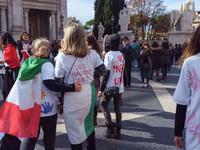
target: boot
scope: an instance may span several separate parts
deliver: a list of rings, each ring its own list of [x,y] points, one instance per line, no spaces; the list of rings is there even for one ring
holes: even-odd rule
[[[107,129],[104,133],[104,136],[107,138],[115,138],[116,134],[115,127],[112,125],[107,125]]]
[[[98,105],[95,105],[94,108],[93,123],[95,127],[97,124],[97,115],[98,109]]]
[[[115,126],[116,134],[115,138],[119,139],[121,136],[121,126],[123,125],[117,125],[116,121],[115,123],[112,124]]]

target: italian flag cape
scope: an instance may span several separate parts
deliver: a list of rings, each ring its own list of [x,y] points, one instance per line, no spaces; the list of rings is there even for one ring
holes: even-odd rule
[[[46,62],[51,61],[47,59],[39,59],[31,57],[30,57],[23,63],[20,69],[18,77],[5,102],[2,107],[0,111],[0,132],[1,132],[13,135],[18,137],[31,138],[37,137],[38,133],[40,117],[41,109],[41,88],[42,84],[41,71],[42,65]]]

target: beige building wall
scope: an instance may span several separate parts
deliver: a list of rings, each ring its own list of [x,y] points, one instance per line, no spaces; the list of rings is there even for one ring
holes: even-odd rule
[[[0,31],[1,33],[7,31],[9,31],[13,36],[15,40],[18,40],[21,32],[25,31],[29,33],[30,32],[32,38],[45,37],[51,40],[52,39],[57,40],[63,38],[61,37],[63,29],[61,29],[61,21],[60,19],[61,13],[64,17],[63,26],[65,26],[67,22],[67,0],[13,0],[0,0],[0,10],[1,8],[0,15],[1,20],[0,25]]]

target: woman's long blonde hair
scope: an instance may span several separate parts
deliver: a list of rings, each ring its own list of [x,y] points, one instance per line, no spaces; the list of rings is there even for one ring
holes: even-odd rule
[[[82,26],[78,24],[74,23],[67,25],[64,28],[64,41],[61,52],[65,53],[67,55],[76,55],[74,56],[82,58],[88,55],[89,51],[86,45],[85,36],[85,32]]]
[[[32,45],[34,53],[33,57],[40,59],[44,57],[48,54],[48,51],[50,43],[46,38],[41,38],[34,40],[34,41]]]

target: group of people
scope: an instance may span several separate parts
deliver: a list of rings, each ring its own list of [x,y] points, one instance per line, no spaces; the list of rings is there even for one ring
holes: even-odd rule
[[[121,138],[122,117],[120,108],[122,103],[122,94],[124,90],[123,78],[125,62],[124,56],[120,51],[120,36],[116,34],[109,35],[105,41],[105,45],[104,49],[107,51],[106,55],[103,55],[94,36],[90,34],[86,36],[83,27],[77,24],[69,24],[64,29],[64,37],[62,41],[58,41],[56,47],[54,43],[50,44],[48,40],[44,38],[39,38],[31,41],[28,32],[21,33],[20,39],[17,44],[9,32],[3,33],[1,37],[2,41],[1,46],[3,55],[0,62],[5,69],[6,87],[6,94],[4,98],[5,101],[0,111],[0,132],[6,133],[1,142],[1,150],[34,150],[41,128],[44,132],[43,140],[45,149],[50,150],[55,149],[56,128],[58,109],[59,103],[62,104],[65,124],[72,150],[82,150],[82,142],[87,141],[87,150],[96,150],[94,126],[97,124],[97,114],[98,104],[97,100],[100,96],[100,106],[106,120],[107,129],[103,135],[108,138]],[[108,108],[109,103],[112,98],[114,99],[114,107],[116,115],[116,123],[113,123]],[[118,87],[118,92],[109,96],[109,88]],[[60,103],[54,92],[63,92]],[[102,75],[102,82],[99,81]]]
[[[59,101],[54,92],[62,92],[63,108],[64,120],[72,150],[81,150],[83,141],[87,140],[87,150],[96,150],[94,125],[96,125],[97,105],[97,100],[100,96],[100,105],[106,121],[107,129],[103,135],[108,138],[120,138],[122,125],[122,116],[120,108],[122,104],[122,94],[124,91],[124,87],[129,87],[131,82],[130,74],[132,69],[133,59],[137,59],[138,65],[141,69],[142,87],[150,87],[149,82],[155,69],[157,81],[159,81],[159,69],[162,68],[163,76],[165,80],[171,62],[170,57],[173,47],[170,43],[163,42],[161,47],[157,42],[150,43],[146,42],[142,45],[139,45],[136,40],[131,46],[127,37],[122,38],[117,34],[105,36],[103,44],[104,50],[101,51],[95,38],[92,34],[86,36],[83,27],[77,24],[70,24],[65,26],[64,31],[64,37],[62,41],[58,41],[57,50],[55,50],[54,43],[50,44],[48,40],[44,38],[39,38],[31,42],[29,34],[23,31],[17,44],[9,32],[3,33],[1,37],[1,49],[0,58],[1,67],[5,69],[1,75],[5,82],[5,88],[3,85],[3,94],[5,101],[0,111],[0,132],[5,133],[1,143],[1,150],[29,150],[34,149],[40,132],[40,127],[44,132],[43,141],[46,150],[55,150],[56,127]],[[195,107],[199,105],[199,75],[198,68],[200,40],[200,25],[196,30],[189,44],[180,58],[179,63],[183,65],[180,77],[173,99],[177,104],[175,123],[175,137],[174,139],[176,146],[181,147],[183,142],[182,133],[186,119],[187,128],[186,135],[186,149],[199,149],[199,121],[198,117],[200,108]],[[113,97],[114,110],[116,115],[116,123],[113,122],[108,108],[110,102]],[[51,53],[54,63],[52,64],[50,58]],[[146,84],[144,81],[145,77],[147,80]],[[102,81],[99,79],[102,75]]]
[[[134,68],[137,61],[137,66],[141,71],[142,87],[151,87],[151,86],[148,81],[153,79],[154,72],[156,72],[156,81],[165,80],[167,77],[167,73],[171,71],[171,67],[175,57],[175,62],[177,63],[183,52],[187,47],[188,43],[185,42],[182,46],[176,44],[175,47],[171,43],[165,42],[159,43],[155,41],[155,42],[150,43],[149,41],[145,41],[144,43],[140,43],[136,40],[133,41],[133,44],[130,44],[129,41],[128,37],[124,37],[121,42],[121,44],[120,49],[123,54],[125,58],[125,65],[124,80],[124,84],[126,88],[130,87],[131,83],[131,71],[134,71]],[[162,77],[160,77],[160,70],[162,73]],[[146,79],[146,82],[143,80]]]

